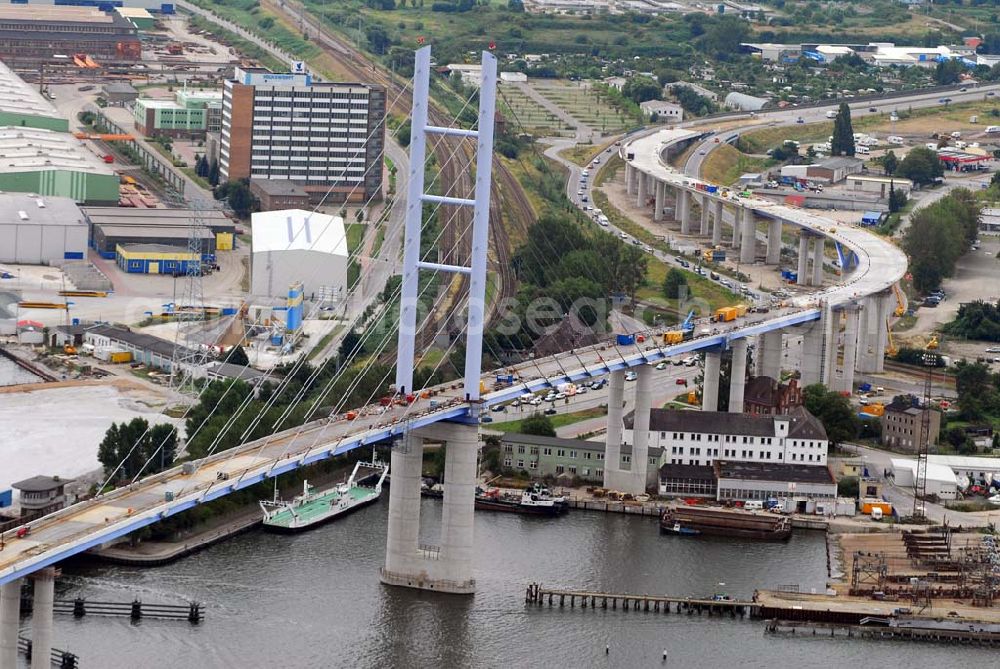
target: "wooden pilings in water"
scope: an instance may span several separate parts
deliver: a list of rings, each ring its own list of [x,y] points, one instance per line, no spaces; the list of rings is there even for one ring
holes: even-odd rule
[[[983,631],[944,628],[940,629],[919,627],[894,627],[879,625],[851,625],[812,623],[772,619],[766,622],[765,633],[810,636],[822,636],[873,639],[921,641],[939,643],[950,643],[986,647],[1000,647],[1000,634]]]
[[[700,599],[655,595],[562,590],[542,588],[539,583],[532,583],[526,588],[525,603],[540,606],[576,608],[578,600],[581,608],[597,608],[606,609],[616,610],[621,606],[622,611],[637,611],[667,614],[671,612],[715,616],[728,615],[733,618],[752,615],[757,607],[755,602],[748,601],[716,599]]]

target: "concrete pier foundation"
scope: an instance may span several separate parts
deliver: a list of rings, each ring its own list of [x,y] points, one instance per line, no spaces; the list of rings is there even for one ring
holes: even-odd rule
[[[21,580],[17,579],[0,586],[0,669],[14,669],[18,666],[17,659],[17,642],[19,629]]]
[[[746,361],[748,344],[745,338],[733,340],[731,345],[732,351],[732,356],[730,382],[729,405],[728,409],[729,413],[742,413],[743,409],[746,374]]]
[[[780,219],[772,219],[769,224],[767,239],[766,264],[771,265],[776,265],[780,263],[780,254],[782,246],[782,223]]]
[[[637,175],[638,184],[637,182],[637,207],[642,208],[647,206],[646,202],[648,195],[648,176],[640,172]]]
[[[823,282],[823,268],[825,245],[825,238],[821,236],[815,238],[813,244],[813,252],[812,285],[817,286],[821,286]]]
[[[840,380],[840,390],[844,392],[852,392],[853,388],[854,375],[857,361],[857,354],[859,334],[859,324],[860,314],[857,307],[849,307],[846,311],[846,321],[844,339],[843,365]]]
[[[645,365],[636,368],[635,402],[632,453],[629,471],[620,468],[620,449],[619,454],[618,467],[611,469],[606,450],[604,479],[605,486],[611,489],[636,494],[645,493],[648,458],[649,425],[652,395],[651,386],[652,368]],[[610,405],[613,401],[611,392],[609,394],[609,421],[610,419]]]
[[[741,220],[740,224],[741,228],[740,239],[740,262],[744,264],[752,264],[755,259],[756,234],[753,210],[748,207],[741,208]]]
[[[704,375],[702,397],[702,411],[718,411],[719,380],[721,365],[721,351],[717,350],[710,350],[705,353]]]
[[[616,479],[617,473],[620,469],[621,457],[621,448],[623,437],[623,415],[625,375],[625,371],[619,370],[610,372],[609,385],[607,424],[606,432],[603,483],[604,487],[610,488],[611,479]]]
[[[810,277],[807,272],[808,268],[809,248],[810,241],[809,236],[805,231],[800,231],[797,271],[797,285],[809,285]]]
[[[780,330],[760,334],[757,339],[757,346],[755,364],[757,375],[779,379],[781,368],[783,339]]]
[[[664,182],[657,181],[655,185],[655,205],[653,217],[654,222],[662,220],[663,214],[666,186]]]
[[[384,584],[458,594],[472,594],[475,589],[472,566],[474,532],[473,521],[478,445],[478,425],[473,423],[438,423],[406,434],[404,445],[392,453],[389,520],[387,539],[386,564],[379,575]],[[424,440],[444,443],[446,447],[443,504],[439,547],[421,546],[418,542],[421,469]]]
[[[686,235],[690,234],[691,220],[691,194],[685,190],[679,190],[679,197],[680,205],[679,209],[680,215],[681,233]]]
[[[712,235],[712,245],[719,245],[722,243],[723,229],[723,220],[724,206],[722,200],[717,200],[714,204],[714,209]]]
[[[32,642],[31,669],[51,669],[52,639],[55,569],[50,566],[31,575],[34,582],[34,597],[32,611]]]
[[[710,233],[710,206],[711,204],[708,196],[703,196],[701,200],[700,227],[700,234],[707,237]]]

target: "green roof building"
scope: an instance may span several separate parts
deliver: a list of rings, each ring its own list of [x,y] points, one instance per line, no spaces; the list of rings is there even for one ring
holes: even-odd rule
[[[119,199],[119,177],[113,170],[84,148],[80,141],[67,133],[35,128],[0,126],[0,191],[30,193],[41,195],[68,197],[81,204],[98,205],[115,205]]]
[[[67,132],[69,128],[67,119],[61,117],[56,108],[33,87],[24,82],[4,64],[0,61],[0,126],[15,126],[53,130]]]

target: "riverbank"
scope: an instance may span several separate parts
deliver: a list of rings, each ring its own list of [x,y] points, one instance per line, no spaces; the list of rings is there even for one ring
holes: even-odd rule
[[[92,549],[85,554],[87,559],[113,564],[149,567],[165,565],[175,561],[254,528],[262,523],[262,511],[255,501],[232,513],[213,517],[189,529],[178,533],[174,540],[140,540],[133,543],[126,537],[119,543],[109,546]],[[310,484],[320,488],[343,481],[355,465],[351,462],[326,473],[316,475],[309,479]],[[301,491],[301,483],[297,481],[279,488],[279,496],[286,497],[297,494]]]

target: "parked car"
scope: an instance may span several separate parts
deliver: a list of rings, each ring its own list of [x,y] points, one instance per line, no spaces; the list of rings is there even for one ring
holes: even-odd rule
[[[554,415],[558,412],[555,408],[551,407],[544,409],[544,415]]]
[[[632,381],[636,380],[637,376],[637,373],[633,371],[627,371],[625,377],[625,381]]]

